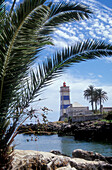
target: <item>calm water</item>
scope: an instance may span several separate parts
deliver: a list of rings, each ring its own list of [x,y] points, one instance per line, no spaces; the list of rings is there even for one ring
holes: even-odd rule
[[[76,141],[75,142],[74,137],[70,136],[58,137],[58,135],[49,135],[51,136],[44,135],[40,136],[38,135],[37,141],[35,141],[35,137],[34,135],[28,136],[30,135],[25,135],[19,134],[15,139],[14,144],[16,144],[15,150],[16,149],[27,150],[31,150],[44,151],[48,152],[52,150],[57,150],[61,151],[61,153],[71,156],[74,149],[81,149],[89,151],[97,152],[100,153],[105,156],[112,156],[112,145],[108,144],[103,144],[94,142]],[[31,137],[33,137],[33,141],[31,141]],[[27,142],[27,139],[29,139],[29,142]]]

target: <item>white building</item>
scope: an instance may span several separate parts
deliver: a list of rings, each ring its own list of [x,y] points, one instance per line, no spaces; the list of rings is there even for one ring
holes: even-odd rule
[[[76,102],[72,104],[66,109],[66,115],[67,113],[68,117],[71,117],[79,115],[83,115],[90,114],[89,107],[88,106],[84,106],[80,104],[77,102]]]

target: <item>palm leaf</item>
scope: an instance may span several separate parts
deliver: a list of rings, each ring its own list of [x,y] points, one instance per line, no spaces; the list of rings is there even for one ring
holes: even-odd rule
[[[45,4],[44,6],[45,0],[25,0],[20,6],[16,8],[16,10],[12,12],[10,18],[8,15],[5,20],[3,30],[0,36],[0,92],[0,108],[2,112],[7,112],[8,107],[9,109],[9,104],[10,104],[17,94],[16,93],[19,89],[19,85],[22,80],[27,76],[28,72],[28,70],[38,56],[39,51],[42,50],[45,45],[52,44],[49,35],[53,30],[54,32],[54,26],[58,26],[60,24],[65,22],[70,21],[70,16],[71,15],[72,20],[78,19],[77,18],[75,13],[79,12],[79,16],[81,12],[82,9],[82,15],[84,16],[88,16],[91,12],[85,8],[80,7],[82,5],[69,5],[65,4],[59,5],[60,4],[52,5],[53,4],[47,6]],[[52,28],[51,30],[51,25],[48,24],[52,23]],[[57,16],[58,16],[58,20],[56,21]],[[53,20],[55,21],[53,26]],[[57,8],[59,10],[56,10],[56,6]],[[47,28],[50,26],[50,29]],[[69,16],[68,13],[70,13],[70,14]]]
[[[3,24],[5,19],[5,7],[4,0],[1,0],[0,3],[0,35],[1,33],[3,28]]]
[[[65,2],[61,2],[63,3],[56,3],[54,4],[50,3],[50,12],[51,10],[49,18],[44,25],[43,29],[41,31],[42,35],[43,33],[45,34],[49,34],[47,33],[52,32],[53,29],[54,31],[54,26],[57,27],[61,24],[68,22],[68,21],[71,22],[75,20],[75,21],[79,21],[87,18],[90,18],[92,13],[93,13],[87,6],[77,3],[69,3],[69,4]]]
[[[64,2],[60,3],[52,4],[50,7],[51,12],[50,15],[50,19],[45,25],[53,26],[56,25],[60,25],[58,24],[63,23],[63,21],[65,22],[76,20],[78,21],[86,18],[89,18],[93,12],[86,6],[82,4],[76,3],[71,3],[67,4],[66,2]]]
[[[42,65],[38,65],[37,72],[36,70],[35,74],[33,70],[30,75],[31,81],[32,82],[27,82],[26,86],[22,88],[22,92],[21,90],[19,101],[20,101],[19,105],[21,109],[22,108],[28,107],[29,103],[33,101],[33,99],[39,95],[40,95],[40,90],[42,90],[42,88],[48,86],[52,81],[55,78],[62,74],[65,68],[67,68],[71,66],[71,64],[78,63],[82,61],[86,61],[87,60],[100,58],[103,56],[107,56],[112,55],[112,46],[103,42],[91,40],[90,41],[88,40],[77,44],[71,47],[62,49],[62,52],[58,52],[52,57],[47,59]],[[17,103],[13,103],[14,106],[18,104]]]

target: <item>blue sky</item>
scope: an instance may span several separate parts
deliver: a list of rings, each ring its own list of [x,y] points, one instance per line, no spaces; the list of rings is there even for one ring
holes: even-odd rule
[[[112,57],[88,61],[73,65],[71,68],[67,69],[61,77],[55,80],[53,84],[47,88],[45,90],[40,97],[41,98],[46,98],[46,100],[42,100],[42,102],[38,103],[34,103],[32,104],[35,109],[37,109],[40,107],[45,106],[53,110],[53,112],[49,113],[48,117],[50,121],[58,120],[60,109],[59,111],[60,105],[60,96],[59,92],[60,88],[64,81],[70,86],[71,94],[71,103],[78,102],[83,105],[88,106],[90,106],[88,102],[88,101],[85,100],[83,96],[83,92],[89,85],[93,85],[98,88],[102,88],[103,90],[107,92],[108,97],[108,101],[104,103],[104,106],[112,106]],[[73,45],[75,42],[90,38],[91,39],[98,39],[103,40],[107,42],[112,43],[112,0],[79,0],[77,1],[82,2],[89,5],[93,10],[95,14],[92,18],[87,21],[76,22],[62,25],[59,29],[56,30],[53,36],[53,40],[56,47],[56,49],[61,49],[61,48],[69,45]],[[49,55],[54,49],[50,47],[42,54],[46,54],[49,57]],[[7,1],[7,6],[9,9],[11,3],[13,0]],[[56,1],[58,0],[53,0]]]

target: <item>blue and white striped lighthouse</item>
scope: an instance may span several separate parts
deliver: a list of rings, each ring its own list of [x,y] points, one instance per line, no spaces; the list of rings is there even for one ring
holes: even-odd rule
[[[66,115],[66,109],[69,105],[70,107],[70,93],[69,86],[66,86],[66,84],[64,81],[63,86],[60,87],[60,118]]]

